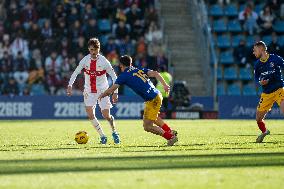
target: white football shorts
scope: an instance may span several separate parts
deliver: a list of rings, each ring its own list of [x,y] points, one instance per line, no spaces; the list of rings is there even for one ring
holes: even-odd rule
[[[110,97],[109,96],[105,97],[100,100],[98,100],[98,98],[101,93],[91,93],[85,92],[83,93],[85,106],[91,106],[95,109],[96,108],[96,104],[98,103],[101,109],[101,110],[108,109],[112,108],[112,105],[110,101]]]

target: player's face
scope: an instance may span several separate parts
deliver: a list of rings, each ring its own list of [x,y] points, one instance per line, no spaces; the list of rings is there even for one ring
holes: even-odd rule
[[[258,59],[261,57],[262,49],[261,47],[254,46],[253,51],[254,56]]]
[[[100,48],[96,48],[92,46],[91,45],[88,49],[92,57],[93,56],[97,56],[100,50]]]

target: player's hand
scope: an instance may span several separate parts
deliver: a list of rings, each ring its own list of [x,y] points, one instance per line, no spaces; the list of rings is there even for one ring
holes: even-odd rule
[[[112,98],[113,105],[114,103],[115,105],[118,101],[118,94],[117,93],[113,93]]]
[[[72,94],[72,87],[70,86],[68,86],[66,91],[67,95],[67,96],[71,96]]]
[[[168,94],[169,94],[170,90],[170,86],[168,85],[164,85],[163,87],[165,92]]]
[[[262,80],[258,83],[262,84],[260,85],[264,85],[268,84],[269,80],[270,79],[265,79],[267,80]]]
[[[103,97],[103,94],[100,94],[100,97],[99,95],[98,99],[100,102]]]

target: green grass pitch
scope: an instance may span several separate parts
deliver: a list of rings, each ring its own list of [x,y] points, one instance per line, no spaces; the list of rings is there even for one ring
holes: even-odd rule
[[[259,132],[254,120],[167,120],[169,124],[178,131],[179,142],[174,147],[167,147],[164,138],[143,131],[141,120],[117,120],[117,127],[123,143],[118,146],[113,144],[109,127],[106,122],[101,121],[103,127],[109,138],[109,144],[104,146],[98,144],[99,140],[97,134],[88,121],[82,120],[61,121],[57,120],[45,121],[0,121],[0,188],[26,188],[30,189],[51,188],[55,189],[92,188],[106,189],[128,188],[143,189],[151,187],[157,189],[217,188],[266,189],[264,188],[274,189],[283,188],[284,184],[284,120],[270,120],[266,122],[271,133],[261,145],[254,142]],[[86,145],[79,145],[75,143],[74,138],[75,133],[80,130],[88,131],[90,138]]]

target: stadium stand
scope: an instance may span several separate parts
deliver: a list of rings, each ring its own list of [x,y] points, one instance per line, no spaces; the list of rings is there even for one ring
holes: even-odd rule
[[[1,0],[0,12],[0,95],[64,95],[66,86],[70,76],[83,56],[88,53],[86,43],[90,37],[97,37],[101,41],[102,47],[101,51],[110,61],[118,73],[117,65],[118,57],[123,54],[129,54],[134,58],[134,62],[136,66],[148,67],[152,69],[158,70],[160,66],[167,66],[168,62],[163,47],[163,33],[160,25],[159,16],[156,7],[155,0],[99,0],[95,1],[83,0],[23,0],[15,1]],[[81,94],[84,81],[82,75],[79,75],[74,85],[74,94]],[[126,88],[126,93],[130,93]]]
[[[228,0],[224,1],[220,0],[207,0],[208,19],[211,23],[212,33],[215,49],[218,59],[217,78],[218,82],[217,87],[217,95],[252,95],[259,94],[260,92],[254,81],[253,70],[255,59],[252,54],[252,47],[255,42],[259,40],[263,41],[267,44],[269,53],[275,53],[283,57],[284,55],[284,5],[283,1],[277,0],[250,0],[246,1]]]

